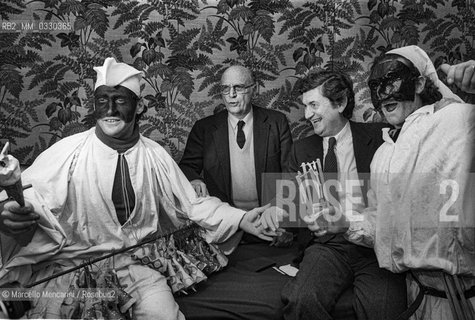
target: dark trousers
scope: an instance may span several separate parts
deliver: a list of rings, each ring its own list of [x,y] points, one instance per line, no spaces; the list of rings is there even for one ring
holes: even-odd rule
[[[343,292],[352,286],[354,294],[353,307],[358,319],[363,320],[377,319],[378,320],[393,319],[407,308],[405,274],[395,274],[380,268],[373,250],[353,244],[344,239],[342,235],[337,235],[325,243],[314,242],[306,250],[297,275],[286,284],[282,292],[282,298],[284,305],[284,318],[299,320],[333,319],[332,315],[336,302]]]

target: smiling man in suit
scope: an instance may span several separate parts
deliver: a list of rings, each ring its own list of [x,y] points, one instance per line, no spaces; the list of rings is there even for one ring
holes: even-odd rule
[[[353,288],[353,309],[358,319],[391,319],[404,310],[406,306],[404,277],[379,268],[374,250],[348,242],[345,233],[322,235],[317,232],[312,234],[307,229],[307,234],[313,236],[306,249],[296,277],[290,280],[283,291],[284,311],[285,319],[333,319],[336,303],[346,290]],[[289,172],[297,172],[302,164],[320,159],[325,172],[334,173],[342,186],[335,196],[339,201],[340,207],[345,213],[349,210],[360,211],[365,208],[367,187],[363,184],[359,187],[345,188],[345,183],[349,181],[364,180],[363,173],[370,173],[370,165],[373,155],[382,142],[382,128],[386,125],[371,123],[357,123],[350,120],[355,104],[352,80],[346,75],[339,72],[322,71],[309,74],[301,83],[302,102],[305,106],[305,118],[313,124],[315,134],[295,142],[289,160]],[[311,225],[314,221],[305,221]]]
[[[198,195],[212,195],[239,208],[254,208],[260,205],[261,199],[261,177],[263,172],[283,172],[286,168],[287,158],[292,144],[292,140],[287,118],[280,112],[253,106],[251,101],[256,89],[256,82],[249,68],[235,65],[225,70],[221,79],[221,91],[226,110],[197,121],[190,132],[185,150],[179,165],[194,187]]]

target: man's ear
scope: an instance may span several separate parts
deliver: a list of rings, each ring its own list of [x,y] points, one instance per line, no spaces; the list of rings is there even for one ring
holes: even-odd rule
[[[417,94],[421,94],[425,87],[426,79],[425,77],[421,76],[419,76],[415,81],[415,91]]]
[[[143,98],[139,98],[139,100],[137,102],[136,110],[136,114],[141,114],[144,110],[145,106],[144,103]]]
[[[255,83],[253,87],[250,89],[252,90],[251,94],[251,98],[255,98],[257,95],[257,83]]]
[[[347,105],[348,100],[347,97],[348,96],[344,96],[341,100],[339,104],[338,105],[338,110],[340,114],[344,111]]]

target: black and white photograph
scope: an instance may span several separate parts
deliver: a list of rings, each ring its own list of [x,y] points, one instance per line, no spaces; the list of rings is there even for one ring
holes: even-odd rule
[[[205,320],[475,320],[475,0],[1,0],[0,5],[0,319]]]

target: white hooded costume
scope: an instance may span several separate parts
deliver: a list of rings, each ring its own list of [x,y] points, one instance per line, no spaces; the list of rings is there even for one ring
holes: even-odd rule
[[[435,68],[426,53],[415,45],[392,50],[386,54],[397,54],[411,61],[424,77],[432,80],[444,97],[439,103],[421,107],[406,118],[396,143],[389,134],[389,129],[383,129],[384,142],[376,152],[371,164],[371,189],[367,195],[371,206],[365,212],[367,219],[362,223],[353,223],[348,233],[350,239],[374,247],[380,266],[397,273],[409,270],[442,270],[451,275],[475,276],[475,222],[474,172],[475,106],[465,103],[439,80]],[[425,295],[422,305],[415,314],[416,319],[453,319],[447,300]],[[434,277],[433,273],[426,274],[418,272],[422,283],[443,291],[443,277]],[[412,282],[409,289],[410,300],[414,298],[419,289],[416,283]],[[465,290],[474,285],[475,281],[465,279]]]

